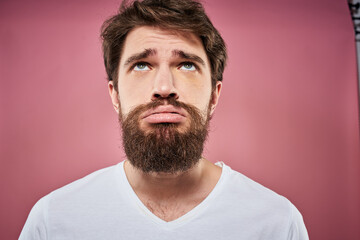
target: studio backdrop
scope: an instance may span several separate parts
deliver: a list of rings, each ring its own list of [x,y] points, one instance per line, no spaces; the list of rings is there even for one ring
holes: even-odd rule
[[[360,239],[360,190],[359,115],[356,57],[353,27],[346,0],[248,0],[228,1],[204,0],[204,4],[213,22],[227,43],[229,60],[225,73],[220,101],[211,124],[211,131],[204,155],[212,162],[221,161],[287,198],[295,204],[302,214],[312,240],[340,240]],[[125,158],[121,145],[120,128],[108,94],[107,85],[101,50],[100,29],[102,22],[117,11],[120,2],[116,0],[45,1],[3,0],[0,4],[0,187],[0,239],[17,239],[29,212],[37,200],[51,191],[101,168],[115,164]]]

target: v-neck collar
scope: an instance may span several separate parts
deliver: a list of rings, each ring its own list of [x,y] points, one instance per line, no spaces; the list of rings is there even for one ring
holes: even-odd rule
[[[222,162],[217,162],[216,165],[222,167],[221,175],[218,181],[213,189],[205,199],[200,203],[188,212],[180,217],[174,220],[167,222],[157,216],[150,211],[143,203],[136,194],[132,188],[126,176],[124,168],[124,160],[117,165],[117,170],[118,174],[127,194],[129,201],[136,203],[139,211],[147,218],[151,220],[162,227],[166,229],[173,229],[178,227],[187,223],[201,214],[211,203],[215,197],[220,191],[227,175],[226,173],[229,171],[228,167]]]

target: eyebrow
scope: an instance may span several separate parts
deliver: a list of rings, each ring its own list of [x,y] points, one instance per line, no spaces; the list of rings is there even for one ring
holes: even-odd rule
[[[126,66],[132,63],[137,61],[148,57],[154,55],[158,54],[157,53],[156,49],[145,49],[145,50],[139,53],[136,53],[132,55],[125,61],[124,66]],[[195,54],[189,53],[183,52],[185,51],[175,49],[175,50],[172,51],[172,55],[174,56],[178,56],[179,57],[187,60],[191,60],[197,62],[202,65],[205,66],[205,61],[200,57]]]
[[[132,63],[133,62],[146,58],[149,56],[154,55],[156,55],[156,49],[145,49],[145,50],[139,53],[136,53],[132,55],[125,61],[124,66],[126,66]]]
[[[173,56],[178,56],[184,59],[191,60],[199,63],[204,66],[205,66],[205,61],[200,57],[194,54],[183,52],[185,51],[179,50],[173,50],[172,52]]]

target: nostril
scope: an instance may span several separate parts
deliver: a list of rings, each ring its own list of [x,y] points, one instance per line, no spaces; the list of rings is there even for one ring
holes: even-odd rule
[[[177,93],[175,92],[173,92],[165,94],[155,92],[154,94],[153,92],[152,98],[155,99],[161,99],[172,98],[177,99],[178,97]]]

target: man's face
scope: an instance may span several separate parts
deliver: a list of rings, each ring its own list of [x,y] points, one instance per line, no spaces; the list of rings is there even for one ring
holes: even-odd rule
[[[120,114],[120,119],[123,123],[123,133],[135,132],[124,130],[124,125],[138,128],[140,132],[144,133],[143,137],[155,131],[163,132],[161,145],[165,145],[172,140],[166,140],[167,136],[174,136],[162,130],[168,127],[177,133],[186,133],[190,130],[198,129],[200,124],[207,132],[207,121],[209,116],[214,110],[218,100],[221,88],[221,82],[217,83],[214,91],[212,91],[210,65],[200,38],[191,33],[175,32],[147,26],[143,26],[134,29],[129,33],[125,41],[119,66],[118,81],[118,88],[116,92],[111,81],[109,85],[109,89],[115,110]],[[172,104],[178,102],[186,105]],[[154,102],[158,104],[150,106]],[[189,106],[193,111],[184,105]],[[175,148],[177,143],[173,143]]]

